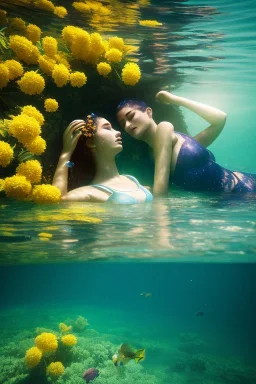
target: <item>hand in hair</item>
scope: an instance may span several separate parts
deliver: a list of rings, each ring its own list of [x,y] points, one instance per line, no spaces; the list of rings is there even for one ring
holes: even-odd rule
[[[72,154],[76,146],[79,139],[82,134],[81,130],[85,125],[85,121],[83,120],[73,120],[66,129],[63,136],[63,152],[66,153]]]

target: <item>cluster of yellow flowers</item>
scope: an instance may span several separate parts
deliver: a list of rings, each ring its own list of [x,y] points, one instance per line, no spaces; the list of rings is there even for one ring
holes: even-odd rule
[[[77,338],[72,334],[67,334],[59,337],[59,341],[57,337],[54,333],[47,332],[43,332],[35,338],[35,345],[26,351],[25,362],[28,368],[33,368],[37,366],[41,361],[45,354],[47,356],[47,360],[49,363],[50,356],[54,354],[57,350],[60,342],[64,346],[71,348],[77,344]],[[64,373],[65,369],[64,365],[59,361],[50,363],[46,368],[46,375],[56,378]],[[62,333],[67,333],[72,327],[67,325],[61,322],[59,326]]]
[[[6,87],[10,80],[13,80],[23,75],[23,68],[21,64],[18,61],[14,60],[7,60],[2,63],[0,63],[0,89]]]
[[[34,3],[35,7],[41,9],[45,11],[48,11],[53,13],[60,18],[64,18],[67,14],[67,11],[65,7],[61,6],[56,6],[49,0],[36,0]]]

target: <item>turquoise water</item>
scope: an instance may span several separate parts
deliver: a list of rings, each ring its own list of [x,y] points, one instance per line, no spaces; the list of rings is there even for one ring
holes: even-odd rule
[[[55,383],[75,384],[84,383],[83,372],[91,366],[100,370],[100,375],[92,384],[256,384],[255,319],[255,261],[256,251],[255,228],[256,220],[254,196],[242,199],[229,196],[195,194],[173,190],[168,199],[161,199],[153,204],[127,207],[81,203],[51,206],[40,206],[0,199],[0,323],[1,327],[0,350],[0,383],[13,384],[25,383],[36,384],[54,382],[41,371],[29,371],[24,364],[25,351],[32,347],[36,336],[42,331],[55,332],[60,340],[58,324],[63,322],[74,327],[72,332],[77,338],[77,345],[63,354],[65,373]],[[199,1],[153,1],[152,5],[141,9],[142,18],[157,19],[165,24],[157,31],[136,29],[124,24],[115,29],[130,38],[144,33],[138,59],[147,80],[145,89],[137,92],[151,101],[159,84],[177,94],[218,107],[228,113],[228,120],[223,133],[211,147],[219,163],[227,168],[256,173],[255,154],[255,56],[256,40],[255,23],[256,9],[254,1],[237,2],[215,0],[210,2]],[[122,368],[113,366],[111,357],[123,343],[130,343],[134,349],[146,348],[146,359],[137,365],[132,360]],[[118,160],[124,173],[132,173],[145,183],[150,182],[150,171],[146,172],[147,161],[129,163],[125,157]],[[188,131],[192,134],[205,127],[204,122],[183,108],[182,112]],[[89,326],[79,331],[75,326],[78,316],[88,319]],[[80,26],[86,25],[86,17],[74,19],[75,12],[71,17]],[[101,107],[115,121],[107,103]],[[69,117],[72,121],[78,111],[70,109]],[[116,99],[109,99],[110,109],[116,105]],[[159,114],[168,112],[155,105]],[[152,81],[152,75],[162,80]],[[93,104],[98,96],[92,96]],[[58,20],[53,28],[60,26]]]

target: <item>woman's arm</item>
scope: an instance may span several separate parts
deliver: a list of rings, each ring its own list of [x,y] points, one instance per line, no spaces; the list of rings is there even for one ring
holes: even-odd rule
[[[153,149],[154,149],[155,168],[154,177],[154,181],[153,192],[154,196],[166,196],[168,192],[168,188],[170,171],[171,167],[172,149],[172,143],[174,135],[174,128],[172,124],[168,122],[161,122],[157,128],[155,140]]]
[[[160,91],[156,96],[157,101],[184,107],[188,109],[197,114],[209,123],[211,125],[205,129],[198,134],[193,137],[203,146],[207,147],[214,142],[221,132],[225,124],[226,120],[226,114],[222,111],[204,104],[199,103],[182,97],[176,96],[166,91]]]
[[[83,120],[75,120],[68,126],[64,133],[63,138],[63,150],[60,156],[59,160],[53,179],[52,185],[56,186],[60,191],[62,196],[67,193],[68,177],[68,168],[66,164],[70,159],[80,137],[82,133],[78,130],[85,124]]]
[[[86,187],[79,187],[81,188],[77,188],[65,194],[61,197],[61,201],[66,201],[70,202],[79,201],[89,201],[91,200],[89,192],[89,189]]]

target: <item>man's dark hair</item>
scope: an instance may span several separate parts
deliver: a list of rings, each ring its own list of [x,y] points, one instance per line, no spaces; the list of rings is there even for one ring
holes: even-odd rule
[[[125,107],[128,107],[133,108],[139,110],[143,112],[145,112],[148,107],[146,103],[142,101],[130,99],[126,99],[119,103],[119,105],[117,107],[117,112],[118,112]]]

